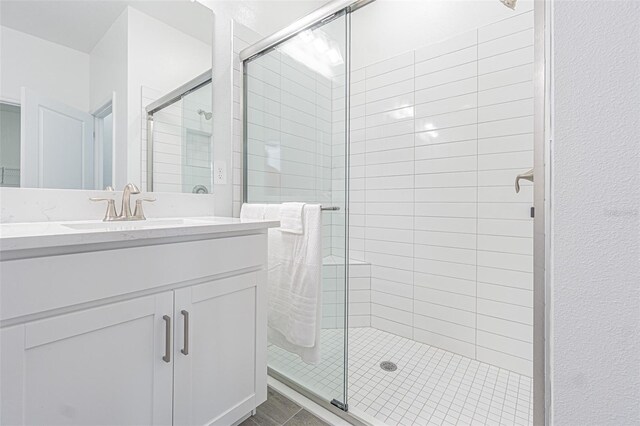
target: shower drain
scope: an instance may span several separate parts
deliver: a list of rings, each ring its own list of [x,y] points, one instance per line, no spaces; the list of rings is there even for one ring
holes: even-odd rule
[[[397,370],[397,365],[394,363],[390,361],[382,361],[380,365],[381,369],[382,369],[385,371],[391,372]]]

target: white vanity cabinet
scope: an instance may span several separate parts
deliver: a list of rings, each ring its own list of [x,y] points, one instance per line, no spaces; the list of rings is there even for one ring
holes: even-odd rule
[[[4,425],[58,424],[79,425],[233,425],[247,415],[266,399],[266,229],[205,239],[142,246],[86,251],[50,256],[6,260],[1,263],[2,327],[0,331],[0,423]],[[121,261],[118,267],[105,268],[115,257]],[[92,270],[93,274],[87,277],[82,274]]]
[[[221,282],[211,282],[175,291],[175,314],[176,321],[174,351],[174,422],[178,425],[200,425],[209,424],[230,425],[238,417],[233,411],[245,414],[254,409],[255,352],[256,348],[255,335],[256,278],[254,274],[226,279]]]
[[[173,311],[173,291],[89,309],[4,328],[0,332],[1,339],[2,425],[43,425],[136,424],[140,425],[171,424],[173,366],[163,361],[165,332],[162,316]]]

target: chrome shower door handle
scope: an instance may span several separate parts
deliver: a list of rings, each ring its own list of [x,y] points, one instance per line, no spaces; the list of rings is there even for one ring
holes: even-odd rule
[[[170,363],[171,359],[171,317],[167,315],[163,315],[163,319],[165,322],[165,354],[162,358],[164,362]]]
[[[515,179],[515,189],[516,193],[520,193],[520,186],[519,181],[522,179],[532,182],[534,181],[534,170],[533,168],[528,171],[524,173],[517,175]]]
[[[189,354],[189,312],[185,310],[182,310],[181,313],[184,317],[184,345],[182,350],[181,348],[181,353],[185,355],[185,356]]]

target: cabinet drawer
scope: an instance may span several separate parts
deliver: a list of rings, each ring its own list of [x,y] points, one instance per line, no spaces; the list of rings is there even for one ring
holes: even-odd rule
[[[250,235],[167,244],[28,259],[5,261],[0,266],[0,289],[2,296],[0,303],[0,321],[51,310],[152,289],[249,268],[265,268],[267,241],[266,234]]]

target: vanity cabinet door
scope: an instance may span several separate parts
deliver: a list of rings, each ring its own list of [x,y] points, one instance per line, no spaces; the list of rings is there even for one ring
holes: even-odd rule
[[[256,297],[256,273],[250,273],[177,290],[175,294],[174,395],[174,425],[199,425],[208,424],[228,426],[253,410],[256,402]]]
[[[133,425],[172,424],[172,397],[173,359],[166,363],[162,358],[165,354],[166,322],[162,316],[173,316],[173,291],[160,294],[88,309],[2,329],[0,333],[2,386],[1,391],[1,423],[9,425],[56,425]]]

